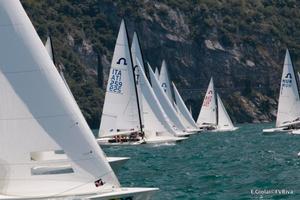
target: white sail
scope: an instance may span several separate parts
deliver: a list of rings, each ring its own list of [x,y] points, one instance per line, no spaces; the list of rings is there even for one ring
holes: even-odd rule
[[[283,71],[281,81],[281,85],[280,90],[278,107],[276,123],[276,127],[281,127],[286,125],[284,124],[290,123],[294,121],[299,121],[300,113],[300,108],[299,93],[293,67],[288,49],[286,52],[284,63]]]
[[[142,110],[142,116],[144,128],[145,135],[146,139],[148,139],[157,135],[156,133],[160,133],[160,136],[170,136],[171,134],[175,135],[176,131],[172,128],[171,123],[167,116],[163,110],[145,74],[142,54],[139,42],[138,37],[136,33],[134,33],[133,39],[131,47],[131,50],[133,61],[134,66],[138,66],[136,70],[137,76],[137,84],[139,93],[140,105],[143,109]]]
[[[138,68],[137,64],[136,59],[140,60],[142,62],[140,64],[143,69],[145,69],[144,67],[143,58],[139,42],[138,36],[136,32],[135,31],[133,37],[132,41],[131,50],[132,60],[135,71],[136,77],[135,76],[136,80],[137,90],[139,98],[139,104],[141,116],[142,125],[144,126],[144,118],[142,112],[143,114],[143,101],[142,103],[143,98],[141,95],[141,88],[139,85],[139,80],[138,82],[139,77],[138,77],[139,75],[137,74]]]
[[[156,96],[147,78],[143,68],[142,68],[140,63],[138,59],[136,58],[137,63],[138,61],[139,71],[138,70],[139,78],[139,85],[141,89],[141,94],[143,106],[144,129],[146,135],[146,139],[148,139],[157,135],[158,132],[161,136],[166,136],[177,135],[176,130],[172,127],[171,123],[172,123],[169,119],[161,106],[159,101]]]
[[[51,38],[48,36],[45,44],[45,47],[52,61],[53,60],[54,60],[53,50]]]
[[[170,102],[173,102],[172,92],[171,90],[171,86],[168,73],[167,68],[167,66],[165,60],[163,60],[161,68],[159,75],[159,79],[158,79],[164,92],[166,93],[168,98],[169,98]]]
[[[218,124],[217,129],[220,130],[234,130],[235,128],[225,108],[221,100],[221,99],[217,93],[217,97],[218,113]]]
[[[174,83],[172,83],[174,94],[176,102],[176,104],[178,108],[178,110],[183,119],[183,121],[186,121],[185,124],[186,127],[191,128],[197,128],[197,126],[191,114],[187,108],[183,100],[176,87]]]
[[[133,73],[132,63],[131,58],[126,29],[124,21],[122,21],[116,43],[109,76],[106,92],[103,110],[99,132],[99,137],[103,137],[113,132],[132,130],[140,130],[139,116],[135,88]]]
[[[159,70],[156,66],[155,71],[155,76],[159,81],[159,75],[160,77]]]
[[[213,125],[217,125],[217,119],[216,100],[214,87],[213,78],[211,78],[206,94],[204,98],[202,106],[198,117],[197,122],[198,126]]]
[[[185,131],[186,128],[185,127],[181,121],[177,113],[169,99],[167,95],[163,90],[160,83],[156,78],[154,73],[150,65],[148,63],[149,72],[152,83],[152,87],[154,92],[160,103],[163,109],[169,118],[175,126],[173,127],[177,127],[180,131]]]
[[[1,133],[0,148],[0,195],[7,195],[29,197],[44,195],[48,196],[63,195],[80,192],[112,190],[120,186],[102,151],[97,144],[86,122],[59,75],[54,65],[21,4],[18,0],[0,0],[0,82],[1,96],[6,98],[0,98],[0,129]],[[62,148],[71,161],[72,173],[43,176],[33,174],[34,170],[43,166],[43,161],[32,161],[30,156],[36,152],[50,151]],[[93,182],[101,179],[105,184],[98,189]]]

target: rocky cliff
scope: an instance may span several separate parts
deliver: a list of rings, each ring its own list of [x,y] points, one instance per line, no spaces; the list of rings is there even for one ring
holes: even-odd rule
[[[194,115],[198,114],[205,91],[211,76],[214,77],[216,87],[221,96],[227,109],[235,122],[261,122],[275,120],[281,72],[285,49],[289,48],[296,68],[298,68],[300,51],[299,40],[300,15],[299,10],[300,2],[295,0],[280,1],[260,0],[247,1],[223,0],[202,0],[198,1],[174,0],[151,1],[147,0],[130,0],[126,1],[118,0],[49,0],[45,1],[21,0],[43,41],[49,33],[53,37],[57,60],[63,66],[67,80],[87,120],[92,128],[98,128],[104,96],[104,90],[97,85],[97,55],[100,54],[100,62],[104,69],[104,81],[106,79],[120,22],[122,18],[126,19],[131,38],[134,30],[138,32],[145,57],[152,65],[159,67],[164,58],[167,62],[171,78],[175,82],[187,103],[193,107]]]

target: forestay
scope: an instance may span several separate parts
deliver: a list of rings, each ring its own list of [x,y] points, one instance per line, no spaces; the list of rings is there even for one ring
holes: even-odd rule
[[[206,94],[204,98],[202,106],[198,117],[197,122],[198,126],[208,125],[217,125],[217,119],[216,100],[214,87],[213,78],[211,78]]]
[[[276,123],[276,127],[280,127],[285,126],[285,124],[295,121],[298,121],[300,116],[300,108],[299,93],[297,85],[297,83],[294,71],[289,52],[287,49],[286,52],[284,63],[280,89],[278,108],[277,115]]]
[[[109,76],[105,97],[104,105],[103,110],[99,132],[99,137],[105,137],[106,133],[109,136],[114,132],[132,130],[140,130],[139,118],[139,114],[137,104],[137,100],[136,96],[135,87],[132,64],[126,29],[124,21],[122,21],[116,43],[112,61]]]
[[[84,189],[86,193],[91,190],[96,190],[95,183],[100,180],[106,184],[98,188],[99,192],[114,187],[119,187],[119,184],[103,153],[97,144],[85,120],[61,78],[22,6],[18,0],[0,0],[0,95],[0,130],[1,134],[0,147],[0,194],[5,195],[28,196],[48,195],[50,196],[75,192]],[[49,151],[62,148],[71,161],[73,172],[61,175],[42,176],[32,174],[32,170],[41,166],[41,162],[31,160],[31,153]]]

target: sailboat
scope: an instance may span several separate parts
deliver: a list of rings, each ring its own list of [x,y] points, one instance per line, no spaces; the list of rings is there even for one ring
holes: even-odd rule
[[[200,112],[198,116],[197,123],[198,127],[207,130],[212,130],[216,129],[217,123],[217,109],[215,93],[214,87],[213,78],[211,78],[209,84],[206,94],[204,98]]]
[[[176,103],[174,103],[174,106],[176,106],[178,114],[180,117],[182,121],[185,125],[186,128],[187,126],[187,131],[190,132],[199,132],[202,130],[198,128],[196,123],[193,118],[190,112],[187,108],[183,100],[176,87],[174,83],[172,82],[173,89]]]
[[[276,127],[268,129],[263,129],[263,133],[286,132],[291,132],[295,129],[300,128],[300,109],[299,92],[293,66],[291,60],[290,55],[288,50],[286,50],[285,58],[284,63],[281,81],[280,92],[279,97],[277,114],[276,123]]]
[[[157,97],[164,111],[172,124],[172,126],[177,132],[175,136],[182,137],[188,136],[195,133],[188,132],[187,133],[186,128],[179,117],[172,103],[167,95],[167,94],[161,85],[161,84],[157,78],[156,79],[155,74],[152,69],[149,63],[148,64],[148,68],[150,76],[151,84],[152,82],[152,87],[156,97]]]
[[[166,114],[161,106],[159,101],[156,96],[146,76],[144,68],[142,52],[141,51],[138,37],[136,33],[134,33],[131,49],[133,61],[135,68],[137,81],[136,81],[138,89],[142,117],[143,128],[145,135],[145,141],[147,144],[168,143],[172,143],[180,141],[186,138],[180,138],[173,136],[177,134],[177,132],[171,125],[171,123]]]
[[[227,112],[219,95],[217,93],[217,101],[218,119],[217,128],[216,130],[220,132],[223,131],[233,131],[238,129],[238,127],[235,127],[232,122]]]
[[[0,123],[1,136],[0,145],[0,199],[42,199],[71,197],[103,200],[116,199],[149,199],[157,188],[123,188],[109,165],[103,152],[96,142],[81,112],[76,105],[61,78],[20,2],[16,0],[0,0],[0,7],[0,47],[1,51],[0,58],[0,86],[1,94],[6,97],[0,99],[0,114],[1,118]],[[39,175],[37,172],[45,165],[49,165],[48,161],[31,159],[36,152],[52,151],[62,149],[70,161],[70,170],[54,174]],[[49,163],[58,167],[64,164],[58,161]]]
[[[163,60],[160,73],[159,74],[159,79],[155,76],[152,78],[151,76],[151,82],[156,82],[155,78],[156,79],[157,79],[160,85],[161,89],[160,89],[153,87],[156,94],[156,95],[160,96],[160,100],[165,111],[169,117],[172,122],[173,120],[173,122],[177,128],[183,132],[183,136],[188,136],[197,132],[195,129],[191,129],[191,128],[188,121],[187,122],[184,116],[181,112],[181,110],[177,108],[177,106],[174,101],[173,95],[172,94],[172,90],[165,60]],[[162,92],[166,94],[165,95],[160,95],[160,91],[158,90],[164,91]],[[163,97],[166,95],[167,99]]]
[[[211,78],[210,81],[206,94],[204,98],[203,102],[197,121],[197,125],[204,130],[215,131],[213,132],[233,131],[238,129],[238,128],[234,126],[223,104],[221,99],[218,94],[216,96],[214,87],[213,78]]]
[[[68,162],[67,157],[63,151],[61,150],[59,151],[55,151],[43,152],[35,153],[35,157],[39,157],[39,159],[48,160],[55,160],[59,159],[61,162],[64,158],[64,162]],[[117,172],[121,167],[123,165],[131,158],[127,157],[107,157],[107,159],[109,163],[114,171],[115,172]],[[45,45],[45,47],[54,65],[56,66],[56,64],[54,50],[51,36],[48,36]],[[62,70],[58,67],[58,71],[65,85],[72,96],[74,101],[76,102],[76,101],[67,83]],[[52,171],[56,169],[52,169],[50,165],[49,167],[44,167],[43,173],[49,173],[49,171]],[[66,167],[67,168],[63,169],[63,167],[60,167],[60,170],[68,170],[69,165],[65,165]]]
[[[122,20],[119,31],[112,60],[105,98],[99,132],[97,140],[99,144],[106,145],[137,145],[145,143],[142,122],[141,109],[137,91],[135,75],[133,69],[131,54],[128,42],[128,37],[126,27],[124,21]]]

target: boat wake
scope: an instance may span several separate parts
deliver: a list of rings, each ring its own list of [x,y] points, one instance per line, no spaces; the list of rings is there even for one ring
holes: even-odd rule
[[[177,144],[173,142],[172,143],[170,142],[166,142],[166,143],[152,144],[147,145],[151,147],[156,147],[169,146],[174,146]]]

